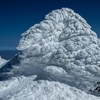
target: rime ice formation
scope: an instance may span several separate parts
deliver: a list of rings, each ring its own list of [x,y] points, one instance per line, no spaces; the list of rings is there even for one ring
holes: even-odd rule
[[[22,60],[21,64],[25,66],[30,64],[34,66],[35,63],[38,67],[42,68],[45,73],[49,75],[49,79],[51,76],[52,80],[55,80],[63,81],[65,82],[73,85],[85,91],[89,91],[92,86],[93,88],[94,82],[95,82],[100,80],[99,76],[100,76],[100,50],[100,46],[99,44],[100,42],[97,37],[95,32],[92,31],[90,25],[88,25],[86,21],[79,15],[78,14],[73,12],[73,10],[65,8],[62,9],[53,11],[47,15],[46,14],[45,20],[31,27],[29,30],[22,34],[22,38],[19,43],[18,49],[23,51],[22,52],[22,56],[21,54],[20,57],[25,60]]]
[[[86,20],[82,18],[79,14],[76,13],[72,10],[68,8],[63,8],[61,9],[52,11],[47,15],[46,15],[44,20],[38,24],[36,24],[30,28],[24,33],[22,35],[22,39],[21,39],[17,48],[21,52],[13,58],[13,59],[8,62],[8,65],[3,66],[0,70],[0,77],[1,79],[5,79],[12,76],[22,75],[29,76],[33,75],[37,75],[36,81],[37,80],[46,80],[57,81],[77,88],[88,93],[96,88],[94,85],[96,82],[100,81],[100,41],[97,37],[96,33],[91,30],[91,25],[87,24]],[[11,67],[6,67],[9,65]],[[6,69],[5,71],[2,69]],[[95,100],[97,99],[92,99]]]

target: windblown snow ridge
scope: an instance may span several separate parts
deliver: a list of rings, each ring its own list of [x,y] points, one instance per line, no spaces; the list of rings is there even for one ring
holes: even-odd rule
[[[52,11],[47,15],[46,15],[45,19],[38,24],[36,24],[29,29],[24,33],[22,34],[22,38],[19,43],[19,46],[16,48],[22,52],[18,55],[19,61],[19,66],[16,68],[16,64],[10,65],[13,66],[13,70],[10,71],[13,73],[12,76],[21,73],[28,76],[36,74],[37,76],[38,74],[38,79],[45,79],[43,78],[50,80],[57,81],[68,84],[72,86],[74,86],[87,92],[92,89],[95,89],[94,84],[100,80],[100,42],[98,38],[97,37],[96,33],[91,30],[91,25],[87,24],[86,20],[82,18],[79,14],[76,13],[72,10],[68,8],[63,8],[61,9]],[[7,73],[7,78],[9,75],[9,73]],[[17,69],[17,73],[16,70],[14,69]],[[1,74],[3,73],[4,75],[3,71]]]

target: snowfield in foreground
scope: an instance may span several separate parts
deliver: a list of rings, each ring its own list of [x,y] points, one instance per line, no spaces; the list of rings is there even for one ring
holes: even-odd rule
[[[55,10],[46,15],[44,20],[28,29],[25,33],[22,34],[22,37],[17,48],[20,52],[17,54],[10,60],[0,68],[0,100],[26,100],[61,100],[100,100],[100,45],[100,40],[97,36],[95,32],[91,30],[91,26],[86,22],[86,20],[72,10],[68,8],[63,8],[61,9]]]
[[[74,87],[69,86],[69,85],[58,82],[51,81],[45,80],[41,80],[35,81],[36,76],[32,76],[28,77],[20,76],[22,77],[15,78],[11,78],[10,80],[2,82],[0,82],[0,100],[100,100],[100,98],[89,94],[86,94],[85,92],[78,89]]]

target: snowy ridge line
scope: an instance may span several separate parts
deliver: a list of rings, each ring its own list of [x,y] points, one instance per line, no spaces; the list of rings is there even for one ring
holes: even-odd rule
[[[14,77],[14,75],[12,71],[13,69],[13,65],[15,65],[19,64],[19,60],[18,55],[20,53],[17,54],[5,63],[1,66],[0,71],[0,81],[4,80],[8,77],[12,76],[12,73]],[[10,74],[11,74],[11,75],[10,76]]]
[[[0,58],[0,69],[5,63],[6,65],[7,60],[1,58],[1,55]]]
[[[10,62],[20,53],[16,54],[15,55],[15,56],[10,59],[5,63],[0,67],[2,67],[7,64],[8,64],[10,60]]]

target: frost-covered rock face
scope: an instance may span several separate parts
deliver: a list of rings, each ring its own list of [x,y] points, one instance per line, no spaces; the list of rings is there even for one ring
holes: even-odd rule
[[[100,41],[97,37],[96,33],[92,31],[90,25],[88,25],[86,21],[78,14],[73,11],[73,10],[67,8],[63,8],[61,9],[52,11],[52,12],[48,14],[42,22],[33,26],[24,33],[22,34],[22,38],[19,43],[19,46],[16,48],[22,52],[18,55],[19,63],[20,61],[19,65],[20,69],[15,67],[17,65],[12,65],[16,68],[11,71],[14,73],[19,72],[20,72],[24,74],[25,75],[29,75],[38,74],[39,78],[45,78],[49,80],[58,81],[69,84],[69,85],[74,86],[83,90],[87,92],[91,89],[94,89],[94,83],[99,81],[100,79]]]

